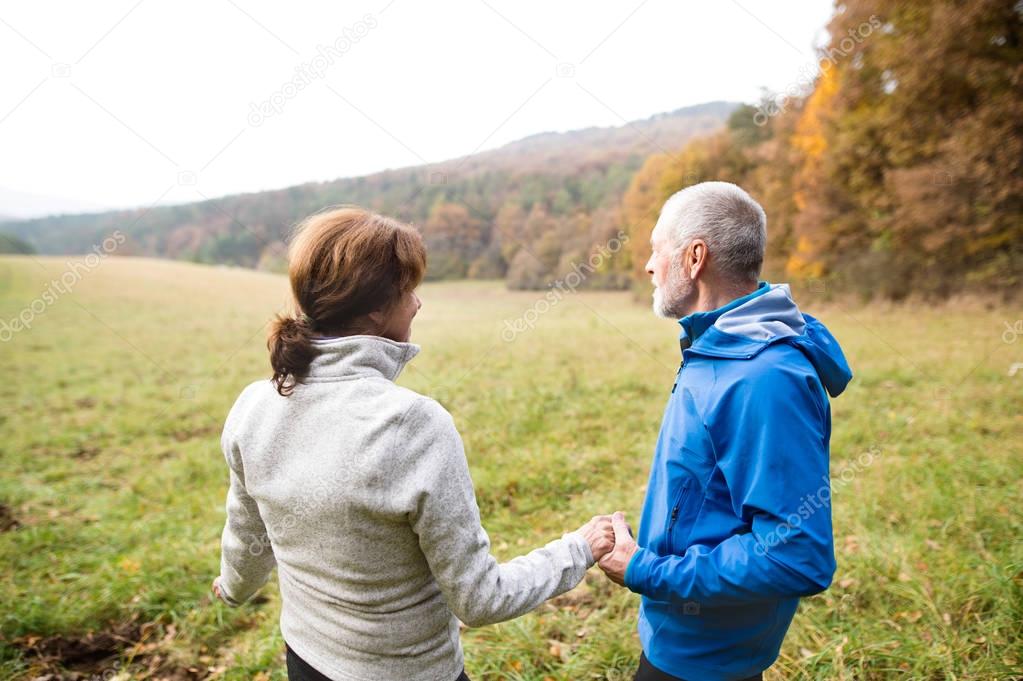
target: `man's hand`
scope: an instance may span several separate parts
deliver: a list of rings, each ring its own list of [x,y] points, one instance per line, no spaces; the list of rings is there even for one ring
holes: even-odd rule
[[[598,561],[614,548],[614,532],[611,522],[611,517],[606,515],[599,515],[594,517],[579,529],[589,545],[594,561]]]
[[[624,579],[626,570],[632,557],[639,548],[632,535],[631,529],[625,520],[624,514],[620,511],[614,513],[611,517],[611,521],[614,532],[614,549],[598,561],[598,565],[611,581],[621,586],[625,586]]]

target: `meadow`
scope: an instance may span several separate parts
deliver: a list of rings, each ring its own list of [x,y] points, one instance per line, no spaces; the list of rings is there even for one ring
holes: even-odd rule
[[[0,369],[0,467],[0,679],[285,679],[275,577],[253,602],[235,610],[210,600],[209,584],[217,572],[228,472],[218,444],[223,419],[241,388],[269,372],[264,342],[268,318],[287,303],[286,279],[274,274],[114,256],[79,272],[70,292],[44,297],[50,283],[70,270],[64,258],[0,258]],[[833,401],[832,474],[838,572],[831,590],[804,601],[768,679],[1004,679],[1023,676],[1023,370],[1023,309],[978,301],[868,305],[832,301],[806,305],[842,342],[856,377],[845,394]],[[424,347],[399,382],[436,398],[452,413],[465,441],[484,521],[499,559],[509,559],[578,526],[593,514],[622,509],[635,524],[663,407],[678,364],[677,328],[622,293],[570,292],[552,304],[538,292],[508,292],[500,281],[426,284],[412,339]],[[640,653],[635,628],[638,599],[592,570],[578,588],[517,621],[462,633],[471,678],[527,680],[630,679]],[[28,329],[8,329],[20,314]]]

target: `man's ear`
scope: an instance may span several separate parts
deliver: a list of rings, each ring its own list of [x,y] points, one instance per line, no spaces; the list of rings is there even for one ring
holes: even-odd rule
[[[684,264],[689,270],[690,279],[696,280],[706,266],[708,252],[707,245],[703,239],[694,239],[689,245],[687,249]]]

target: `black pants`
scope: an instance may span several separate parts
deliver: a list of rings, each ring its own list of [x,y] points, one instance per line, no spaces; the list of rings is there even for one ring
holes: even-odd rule
[[[649,661],[644,654],[641,654],[639,668],[634,678],[634,681],[684,681],[684,680],[666,673],[654,667]],[[762,681],[762,674],[757,674],[741,681]]]
[[[287,672],[289,681],[332,681],[327,677],[306,662],[301,658],[286,644],[286,658]],[[462,674],[454,681],[470,681],[463,670]]]

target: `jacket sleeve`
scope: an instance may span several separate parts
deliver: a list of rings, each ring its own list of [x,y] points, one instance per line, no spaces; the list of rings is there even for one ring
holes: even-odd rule
[[[631,590],[656,600],[692,602],[713,606],[812,595],[828,588],[835,569],[831,518],[828,440],[830,436],[830,410],[818,378],[779,364],[727,390],[712,413],[707,414],[706,426],[729,491],[733,511],[751,530],[732,536],[716,546],[693,545],[681,556],[660,556],[643,547],[632,557],[624,579]]]
[[[225,601],[232,606],[237,606],[249,599],[267,580],[276,563],[267,532],[256,503],[246,490],[242,459],[228,427],[226,425],[221,443],[229,468],[230,484],[227,495],[226,508],[226,521],[221,540],[222,551],[219,583]]]
[[[414,506],[409,519],[432,573],[453,613],[467,626],[479,626],[512,619],[533,610],[543,602],[576,586],[594,562],[587,542],[579,532],[571,532],[525,555],[500,565],[492,556],[489,537],[481,525],[480,515],[460,437],[449,414],[433,400],[421,399],[406,412],[398,431],[406,441],[395,445],[404,447],[414,466],[410,477],[417,480]]]

